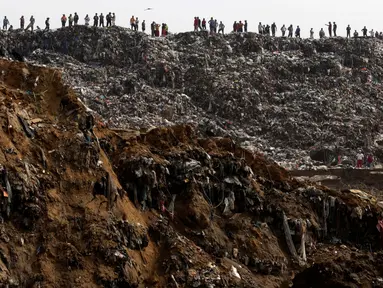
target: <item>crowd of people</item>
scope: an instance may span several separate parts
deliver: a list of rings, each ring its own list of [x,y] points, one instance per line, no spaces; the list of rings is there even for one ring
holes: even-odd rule
[[[225,34],[225,24],[221,21],[219,22],[212,17],[208,20],[196,16],[193,23],[194,31],[207,31],[209,27],[210,36],[219,33]],[[116,14],[109,12],[105,17],[103,13],[93,15],[93,27],[110,27],[116,25]],[[356,29],[351,36],[351,28],[349,24],[346,28],[346,38],[356,37],[373,37],[383,39],[383,32],[368,30],[365,25],[361,31],[361,36]],[[278,29],[275,22],[270,25],[259,22],[258,27],[258,33],[264,35],[276,37],[278,33]],[[287,27],[284,23],[280,29],[282,37],[301,37],[301,29],[299,25],[294,28],[292,24]],[[160,24],[153,21],[151,24],[151,35],[154,37],[164,36],[168,35],[168,25],[165,23]],[[336,23],[331,21],[326,24],[327,28],[327,36],[324,27],[319,30],[319,38],[332,37],[337,37],[338,27]],[[61,27],[70,27],[78,25],[80,20],[79,15],[75,12],[67,17],[65,13],[61,17]],[[233,22],[233,33],[248,33],[248,24],[247,20]],[[34,31],[35,19],[32,15],[29,20],[29,24],[25,28],[25,18],[21,15],[20,22],[20,29]],[[139,31],[140,25],[139,17],[132,16],[130,19],[130,28],[135,31]],[[10,23],[9,19],[5,16],[3,20],[3,30],[7,30],[11,31],[15,28]],[[90,26],[91,19],[87,13],[84,19],[84,26]],[[45,23],[45,30],[50,30],[50,18],[46,18]],[[141,24],[141,31],[146,32],[146,23],[144,19]],[[310,39],[315,38],[315,32],[313,28],[310,29]]]

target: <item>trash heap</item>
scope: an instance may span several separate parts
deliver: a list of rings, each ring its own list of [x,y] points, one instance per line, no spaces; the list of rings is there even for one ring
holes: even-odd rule
[[[318,40],[273,38],[252,33],[209,36],[204,32],[194,32],[171,35],[165,38],[151,38],[144,34],[117,27],[102,29],[80,26],[47,32],[1,32],[0,55],[14,59],[26,59],[35,63],[61,68],[65,81],[74,88],[83,102],[99,114],[110,127],[135,129],[187,123],[196,126],[202,135],[229,136],[239,141],[250,149],[259,150],[285,166],[291,168],[308,167],[322,165],[309,157],[312,150],[330,149],[336,154],[354,158],[359,148],[372,152],[381,162],[381,131],[382,51],[383,43],[376,39],[353,39],[335,38]]]
[[[0,98],[0,264],[0,281],[4,287],[139,287],[143,285],[150,287],[381,287],[383,279],[381,246],[383,237],[382,202],[358,189],[339,192],[291,178],[285,170],[261,155],[240,147],[229,137],[202,137],[197,125],[179,125],[138,130],[128,129],[110,129],[82,103],[63,80],[60,71],[12,61],[0,60],[1,81]]]

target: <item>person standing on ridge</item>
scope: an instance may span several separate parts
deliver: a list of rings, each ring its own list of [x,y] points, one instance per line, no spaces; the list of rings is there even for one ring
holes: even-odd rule
[[[62,28],[64,28],[66,26],[67,18],[64,13],[61,18]]]
[[[237,32],[238,26],[237,28],[237,24],[236,20],[233,24],[233,31],[234,33]]]
[[[329,24],[324,24],[327,26],[328,26],[329,37],[332,37],[332,24],[330,21]]]
[[[361,31],[363,32],[363,37],[367,37],[367,31],[368,31],[365,25],[364,27]]]
[[[138,17],[136,17],[135,22],[135,27],[136,31],[139,31],[139,21]]]
[[[73,17],[71,13],[68,17],[69,28],[70,27],[74,26],[73,25]]]
[[[155,37],[155,27],[156,23],[153,21],[151,24],[151,36],[154,37]]]
[[[193,25],[194,29],[194,32],[197,32],[198,30],[198,21],[197,17],[194,17]]]
[[[319,33],[320,40],[321,39],[325,37],[325,33],[322,27]]]
[[[248,31],[248,24],[246,19],[244,22],[244,32],[247,33]]]
[[[258,28],[258,32],[261,36],[263,33],[263,24],[262,26],[261,22],[259,22]]]
[[[270,36],[270,31],[271,33],[270,28],[271,28],[270,25],[267,24],[264,31],[265,34]]]
[[[206,31],[206,20],[207,19],[203,18],[202,23],[202,29]]]
[[[135,30],[135,19],[133,14],[130,20],[131,30]]]
[[[218,33],[217,32],[218,26],[218,22],[216,18],[214,21],[214,34]]]
[[[20,28],[23,29],[24,29],[25,21],[24,16],[21,16],[20,21]]]
[[[45,31],[49,31],[50,29],[50,18],[47,18],[45,22]]]
[[[31,29],[32,33],[34,29],[35,19],[33,16],[33,15],[30,17],[30,21],[27,27],[26,28],[27,31],[30,27]]]
[[[115,26],[116,24],[116,16],[114,12],[112,15],[111,22],[112,20],[112,26]]]
[[[310,39],[314,39],[314,31],[312,27],[310,30]]]
[[[346,29],[347,34],[347,38],[350,38],[351,36],[351,28],[349,24]]]
[[[280,30],[281,30],[282,34],[282,37],[285,37],[286,30],[287,30],[284,24],[283,25]]]
[[[293,37],[293,29],[294,31],[292,23],[288,28],[288,33],[289,31],[288,37],[291,38]]]
[[[273,24],[272,23],[271,28],[272,36],[275,37],[276,33],[277,27],[274,21]]]
[[[298,25],[295,32],[295,37],[298,38],[300,38],[300,28]]]
[[[106,27],[111,27],[112,23],[112,15],[110,11],[106,16]]]
[[[98,27],[98,22],[99,18],[97,12],[93,18],[94,22],[93,27]]]
[[[3,23],[3,30],[7,30],[8,24],[9,26],[9,21],[6,16],[4,16]]]
[[[198,17],[197,16],[198,22],[198,27],[201,32],[202,30],[201,23],[201,19]]]
[[[336,35],[337,30],[337,26],[336,22],[333,22],[333,29],[334,37],[337,37],[337,33]]]
[[[90,16],[89,18],[88,13],[84,19],[85,21],[85,26],[89,26],[90,22]]]
[[[104,16],[102,12],[99,17],[99,27],[105,27],[104,24]]]
[[[219,28],[218,33],[222,32],[222,34],[224,34],[224,30],[225,26],[222,22],[223,21],[220,21],[219,26]]]
[[[243,33],[243,25],[242,21],[239,21],[237,30],[239,33]]]
[[[144,19],[143,21],[142,24],[142,32],[146,33],[145,32],[146,28],[146,24]]]
[[[76,11],[74,14],[74,25],[77,26],[78,25],[79,17]]]
[[[214,33],[214,28],[215,22],[212,16],[208,23],[209,25],[210,31],[210,35],[213,35]]]
[[[359,36],[359,35],[357,31],[358,30],[355,30],[353,36],[355,37],[353,38],[358,38]]]
[[[373,38],[374,36],[374,30],[373,29],[368,33],[370,33],[370,37]]]

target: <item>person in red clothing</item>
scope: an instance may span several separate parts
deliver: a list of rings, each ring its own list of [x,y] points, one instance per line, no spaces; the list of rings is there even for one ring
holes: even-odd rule
[[[205,18],[203,18],[202,23],[202,30],[206,30],[206,22]]]
[[[199,27],[198,18],[197,17],[194,17],[194,31],[198,31],[198,25]]]
[[[367,167],[370,168],[372,167],[373,160],[373,156],[370,154],[368,154],[367,159]]]

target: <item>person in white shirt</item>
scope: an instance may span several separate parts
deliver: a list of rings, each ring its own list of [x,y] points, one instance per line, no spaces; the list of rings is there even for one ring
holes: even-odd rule
[[[359,153],[357,155],[357,168],[362,168],[364,159],[364,155],[360,150]]]
[[[90,16],[89,18],[88,13],[84,19],[85,21],[85,26],[89,26],[90,20]]]

